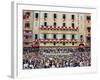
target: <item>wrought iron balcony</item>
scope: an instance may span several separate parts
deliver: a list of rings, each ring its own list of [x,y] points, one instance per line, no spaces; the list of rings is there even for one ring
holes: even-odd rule
[[[41,39],[37,40],[33,40],[33,42],[78,42],[78,40],[76,39]]]
[[[77,27],[73,27],[75,28],[71,27],[61,26],[55,27],[57,26],[40,26],[40,30],[53,30],[51,31],[55,30],[59,31],[57,30],[64,31],[78,31],[79,28]]]
[[[24,32],[24,35],[32,35],[32,32]]]

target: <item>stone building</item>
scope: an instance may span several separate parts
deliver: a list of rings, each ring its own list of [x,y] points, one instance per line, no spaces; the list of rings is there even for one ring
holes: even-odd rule
[[[54,48],[61,47],[59,48],[72,47],[79,47],[80,44],[82,44],[87,47],[90,47],[91,39],[91,33],[90,35],[91,29],[91,15],[90,13],[86,13],[70,12],[66,12],[50,11],[38,11],[24,10],[23,13],[23,46],[25,51],[26,49],[26,52],[29,48],[30,50],[36,48],[43,48],[47,47]]]

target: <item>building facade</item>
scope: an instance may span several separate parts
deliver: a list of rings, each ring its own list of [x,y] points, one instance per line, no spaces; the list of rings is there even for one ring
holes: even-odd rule
[[[23,33],[24,31],[23,36],[23,47],[27,47],[25,48],[32,47],[77,47],[81,44],[85,44],[83,45],[88,46],[90,47],[91,39],[90,41],[91,37],[90,35],[91,23],[91,15],[90,13],[86,13],[66,12],[43,11],[30,11],[24,10],[23,13]]]

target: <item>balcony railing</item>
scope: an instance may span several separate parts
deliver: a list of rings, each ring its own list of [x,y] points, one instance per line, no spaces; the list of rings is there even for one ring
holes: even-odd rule
[[[24,39],[24,42],[32,42],[32,38],[28,38],[30,39]]]
[[[58,27],[52,26],[40,26],[40,30],[56,30],[65,31],[63,30],[67,31],[65,30],[70,31],[78,31],[79,28],[77,27],[71,27],[59,26]]]
[[[80,42],[76,39],[40,39],[38,40],[33,40],[33,42]]]
[[[32,45],[31,41],[30,43],[29,41],[28,44],[23,44],[23,47],[31,47]]]
[[[24,32],[24,35],[32,35],[32,32]]]
[[[32,44],[32,47],[39,47],[39,44]]]

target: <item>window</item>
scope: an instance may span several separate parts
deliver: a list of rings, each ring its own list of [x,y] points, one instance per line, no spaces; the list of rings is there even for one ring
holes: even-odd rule
[[[54,42],[53,45],[56,45],[56,42]]]
[[[23,17],[24,19],[28,19],[30,15],[30,12],[25,12]]]
[[[63,42],[63,45],[65,45],[65,42]]]
[[[72,28],[74,28],[74,23],[72,23]]]
[[[44,13],[44,18],[47,18],[47,13]]]
[[[75,16],[73,14],[72,17],[73,21],[75,18]]]
[[[56,26],[57,25],[55,21],[53,25]]]
[[[65,24],[64,22],[62,26],[66,26],[66,22]]]
[[[72,38],[73,39],[75,39],[75,35],[73,33]]]
[[[63,13],[62,18],[65,19],[66,17],[65,13],[64,15]]]
[[[83,17],[84,16],[79,17],[81,18],[81,22],[82,21]]]
[[[35,18],[38,18],[38,13],[35,13]]]
[[[26,12],[25,15],[30,16],[30,12]]]
[[[74,45],[74,42],[72,42],[72,45]]]
[[[87,20],[91,20],[91,16],[87,16]]]
[[[87,39],[87,42],[90,42],[90,37],[88,35],[86,39]]]
[[[54,18],[57,18],[57,14],[54,14]]]
[[[47,26],[47,22],[44,22],[44,26]]]
[[[25,38],[26,39],[28,39],[30,37],[26,35]]]
[[[87,27],[87,28],[87,29],[89,33],[91,28],[89,27]]]
[[[44,39],[47,39],[47,35],[45,33],[44,35]]]
[[[55,35],[54,33],[53,38],[56,39],[56,34]]]
[[[38,39],[38,35],[36,33],[35,35],[35,39]]]
[[[30,27],[30,23],[26,22],[28,23],[25,23],[25,27]]]
[[[63,39],[66,39],[66,35],[64,33],[63,35]]]
[[[28,45],[30,43],[28,42],[24,42],[25,45]]]
[[[83,35],[80,35],[80,38],[83,38]]]
[[[46,42],[44,42],[44,45],[46,45]]]
[[[80,40],[83,41],[83,35],[80,35]]]

